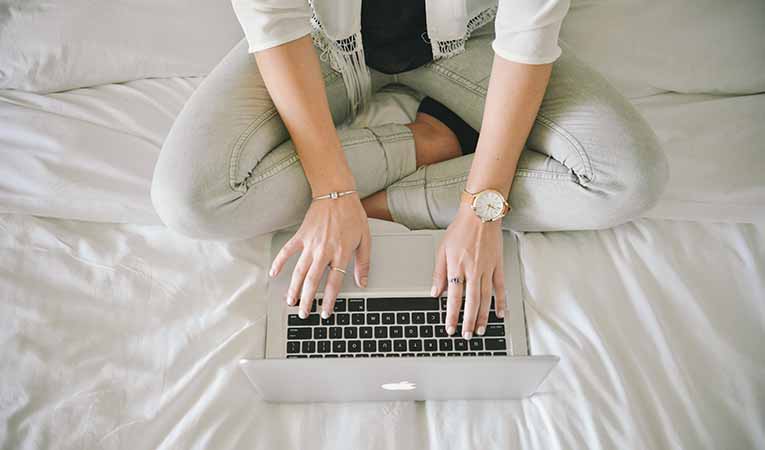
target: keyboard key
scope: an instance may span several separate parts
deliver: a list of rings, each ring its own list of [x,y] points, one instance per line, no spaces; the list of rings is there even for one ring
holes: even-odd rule
[[[319,354],[320,353],[329,353],[331,350],[331,342],[326,340],[322,340],[324,341],[319,341],[317,346]]]
[[[337,358],[338,356],[339,355],[331,354],[327,354],[323,356],[326,358]]]
[[[403,337],[403,327],[399,326],[393,326],[389,328],[390,336],[392,338],[398,338]]]
[[[452,350],[452,339],[448,338],[443,338],[445,339],[439,339],[439,350],[443,352],[450,351]]]
[[[366,319],[368,324],[372,325],[376,325],[380,324],[380,314],[378,313],[368,313]]]
[[[425,313],[421,312],[414,312],[416,313],[412,313],[412,323],[417,324],[424,324],[425,322]]]
[[[499,318],[497,317],[495,312],[494,311],[490,311],[489,314],[488,323],[504,323],[504,319]]]
[[[389,353],[384,356],[386,357],[398,357],[401,355],[398,353]]]
[[[409,313],[403,312],[398,312],[400,313],[396,313],[396,323],[400,325],[405,325],[410,323],[410,318]]]
[[[393,345],[394,350],[398,352],[403,352],[407,350],[407,341],[402,339],[398,340],[394,340]]]
[[[302,319],[296,314],[288,314],[288,326],[310,326],[319,324],[319,314],[310,314],[306,319]]]
[[[312,354],[308,356],[310,357],[308,358],[323,358],[324,356],[325,355],[316,354]]]
[[[354,339],[358,337],[358,331],[357,327],[354,327],[350,326],[348,327],[344,327],[344,338],[347,339]]]
[[[395,322],[395,314],[393,313],[383,313],[382,316],[382,323],[387,325],[394,324]]]
[[[404,353],[400,356],[405,357],[413,357],[416,355],[413,353]]]
[[[383,326],[377,326],[375,327],[374,328],[374,334],[375,338],[387,338],[388,336],[388,331],[387,327]]]
[[[317,311],[317,306],[316,302],[312,302],[310,312],[314,313],[315,312]]]
[[[346,325],[350,324],[350,314],[346,313],[338,313],[337,315],[336,313],[337,319],[337,324],[340,325]]]
[[[495,297],[493,296],[491,297],[490,310],[495,310]]]
[[[476,353],[474,352],[464,352],[463,351],[462,356],[476,356]]]
[[[311,328],[303,327],[298,328],[288,328],[288,334],[287,338],[290,340],[294,340],[311,339]]]
[[[376,354],[372,354],[371,357],[384,357],[385,355],[378,353],[374,353]]]
[[[429,325],[421,325],[419,328],[419,337],[433,337],[433,327]]]
[[[367,311],[438,311],[438,303],[437,299],[428,297],[424,298],[408,298],[402,297],[400,298],[371,298],[367,299]]]
[[[363,313],[354,313],[350,316],[352,316],[351,321],[352,324],[357,325],[363,325],[365,322],[365,318]]]
[[[422,341],[418,339],[413,339],[408,341],[408,348],[410,352],[418,352],[422,350]]]
[[[459,337],[455,339],[454,340],[454,344],[455,350],[460,351],[466,351],[468,347],[468,342],[460,337]]]
[[[486,330],[485,336],[504,336],[505,334],[505,329],[504,324],[488,324]]]
[[[470,349],[474,351],[479,350],[483,350],[484,346],[483,345],[483,339],[478,338],[474,338],[469,341],[469,343]]]
[[[287,342],[287,352],[288,354],[295,353],[299,353],[300,351],[300,343],[295,341],[290,341],[292,342]]]
[[[446,332],[445,326],[443,325],[437,325],[433,328],[435,328],[435,336],[440,338],[444,337],[448,337],[448,335]]]
[[[348,311],[355,312],[360,311],[364,311],[364,299],[356,298],[352,298],[348,300]]]
[[[367,340],[363,341],[363,351],[369,353],[373,353],[377,351],[377,342],[373,340]]]
[[[492,353],[494,354],[492,355],[499,356],[507,356],[507,352],[505,351],[496,351]]]
[[[342,327],[330,327],[329,330],[329,335],[330,339],[338,339],[342,338]]]
[[[334,312],[344,312],[347,310],[347,306],[346,299],[342,298],[338,298],[335,300],[334,309],[333,307]]]
[[[437,351],[437,340],[435,339],[428,339],[424,340],[424,350],[429,352],[436,351]]]
[[[345,353],[346,351],[346,342],[344,341],[333,341],[332,344],[332,351],[335,353]]]
[[[359,337],[363,339],[368,339],[372,338],[373,330],[373,328],[369,326],[364,326],[359,328]]]
[[[382,352],[390,352],[392,349],[392,342],[389,340],[379,340],[378,343],[379,351]]]
[[[427,315],[427,323],[430,324],[436,324],[440,323],[440,314],[437,312],[428,312]]]
[[[314,353],[316,349],[316,343],[313,341],[303,341],[302,344],[302,353]]]
[[[404,328],[404,333],[407,338],[410,338],[417,337],[418,333],[418,327],[416,326],[407,326],[405,327]]]
[[[365,358],[370,356],[367,354],[356,354],[355,357],[358,358]]]
[[[441,352],[436,352],[438,353],[433,353],[430,355],[435,357],[438,356],[447,356],[446,354]]]
[[[307,358],[307,355],[296,355],[292,354],[294,355],[287,355],[287,358]]]
[[[506,340],[503,338],[485,338],[485,346],[486,350],[507,350],[506,344]]]
[[[440,302],[441,309],[442,311],[446,311],[447,307],[447,297],[441,297]]]
[[[342,354],[341,353],[340,358],[352,358],[353,356],[354,355],[350,354],[344,353],[346,354]]]
[[[315,327],[313,330],[313,335],[314,339],[326,339],[328,330],[326,327]]]
[[[491,356],[491,352],[478,352],[477,356]]]
[[[357,340],[350,340],[352,341],[348,341],[348,351],[352,353],[356,353],[361,351],[361,341]]]
[[[326,326],[335,324],[335,316],[334,314],[329,317],[325,319],[323,317],[321,320],[321,325],[325,325]]]
[[[421,352],[416,354],[417,357],[425,357],[430,356],[430,353],[425,353]]]

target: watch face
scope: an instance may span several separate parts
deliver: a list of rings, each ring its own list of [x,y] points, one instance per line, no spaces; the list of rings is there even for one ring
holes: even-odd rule
[[[495,220],[502,216],[504,208],[504,199],[501,194],[495,191],[488,190],[480,193],[476,196],[473,204],[473,208],[475,212],[482,220],[487,221]]]

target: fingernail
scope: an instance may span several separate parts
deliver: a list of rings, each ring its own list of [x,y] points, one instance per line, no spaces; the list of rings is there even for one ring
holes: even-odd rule
[[[467,340],[471,339],[472,337],[472,332],[468,331],[465,331],[463,334],[463,338]]]
[[[451,336],[452,335],[456,332],[455,327],[451,326],[448,326],[446,330],[447,334]]]
[[[324,319],[328,319],[329,315],[330,314],[326,311],[322,311],[321,316]]]
[[[361,280],[361,286],[365,288],[367,287],[368,278],[366,277],[362,277]]]
[[[434,286],[431,288],[430,295],[432,297],[436,297],[438,294],[436,286]]]
[[[273,268],[272,267],[269,271],[269,275],[270,277],[274,277],[275,273],[275,269]]]
[[[485,326],[480,326],[476,331],[479,336],[483,336],[485,334],[486,328]]]
[[[307,314],[302,310],[300,310],[298,314],[301,319],[303,319],[307,318]]]
[[[292,300],[290,296],[286,296],[286,298],[285,299],[287,304],[291,306],[292,304]]]
[[[497,317],[502,318],[504,318],[505,314],[504,310],[500,310],[502,311],[497,311],[496,313]]]

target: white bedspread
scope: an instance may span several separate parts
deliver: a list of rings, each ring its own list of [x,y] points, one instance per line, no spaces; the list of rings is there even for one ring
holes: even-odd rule
[[[736,449],[765,448],[765,351],[765,229],[751,225],[707,224],[643,220],[607,231],[526,234],[521,246],[532,351],[561,355],[561,362],[537,395],[525,401],[270,405],[259,402],[236,364],[239,358],[256,355],[264,332],[263,284],[267,238],[229,244],[187,240],[158,226],[112,225],[2,214],[0,241],[0,447],[11,449],[263,449],[294,448],[311,449],[478,448],[569,449],[659,448]]]

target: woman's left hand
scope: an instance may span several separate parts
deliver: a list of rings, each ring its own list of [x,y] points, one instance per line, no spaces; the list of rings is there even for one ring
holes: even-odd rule
[[[465,304],[462,332],[463,338],[470,339],[474,332],[479,335],[484,335],[487,325],[493,287],[495,292],[495,309],[498,317],[504,317],[505,309],[505,300],[503,268],[503,247],[501,221],[482,223],[467,203],[461,203],[456,218],[448,227],[437,253],[431,295],[437,298],[447,288],[447,302],[446,331],[450,336],[455,332],[461,307],[464,287]],[[449,281],[459,279],[459,282]]]

